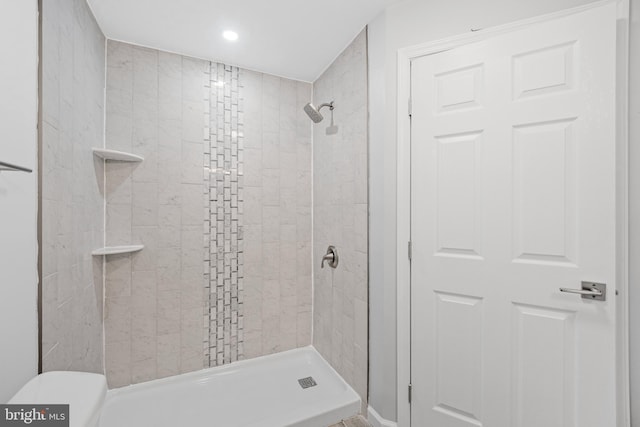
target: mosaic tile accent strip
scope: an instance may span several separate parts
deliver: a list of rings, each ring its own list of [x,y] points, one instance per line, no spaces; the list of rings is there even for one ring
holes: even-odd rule
[[[243,359],[244,354],[243,341],[243,233],[242,220],[243,198],[243,104],[240,93],[242,87],[239,81],[239,68],[217,63],[210,63],[204,99],[205,111],[204,207],[205,211],[204,240],[205,251],[204,268],[205,310],[204,318],[205,326],[204,349],[205,365],[212,367]]]

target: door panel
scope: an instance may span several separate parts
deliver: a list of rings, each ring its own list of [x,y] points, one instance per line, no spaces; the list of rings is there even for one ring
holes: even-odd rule
[[[412,330],[412,425],[419,427],[487,426],[492,427],[607,427],[615,425],[615,205],[615,5],[611,3],[568,16],[534,24],[478,42],[412,60],[411,227],[413,256],[411,272]],[[607,301],[592,301],[558,291],[560,287],[578,288],[583,280],[608,283]]]
[[[454,135],[438,136],[436,144],[437,194],[436,254],[442,256],[464,256],[479,257],[481,252],[481,233],[479,221],[481,199],[479,191],[481,143],[481,131]]]
[[[482,310],[482,299],[475,297],[441,293],[436,293],[436,323],[437,355],[436,370],[437,374],[436,383],[436,409],[445,414],[449,413],[454,417],[473,423],[481,418],[482,403],[481,384],[482,378],[481,359],[475,356],[481,352]]]
[[[513,55],[513,68],[514,100],[522,99],[533,96],[551,94],[555,92],[567,91],[573,89],[573,84],[575,80],[574,57],[575,40],[560,45],[544,47],[534,51]]]
[[[577,216],[576,207],[576,162],[577,152],[572,132],[575,118],[570,118],[549,122],[514,126],[513,141],[513,175],[514,191],[513,195],[514,229],[514,257],[517,262],[548,262],[563,263],[575,267],[576,259]]]
[[[441,114],[468,109],[478,108],[482,106],[483,80],[483,68],[482,64],[477,64],[460,69],[448,71],[435,76],[437,86],[436,111]]]
[[[574,413],[565,409],[575,406],[575,382],[573,365],[575,360],[575,337],[574,328],[575,312],[517,304],[513,304],[513,367],[512,378],[514,427],[561,427],[574,425]],[[538,390],[546,390],[539,394]]]

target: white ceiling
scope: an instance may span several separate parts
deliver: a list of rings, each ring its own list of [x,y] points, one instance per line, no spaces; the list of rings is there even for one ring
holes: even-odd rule
[[[105,34],[108,38],[225,63],[276,75],[310,82],[315,80],[364,27],[369,22],[388,5],[399,0],[142,0],[87,0]],[[235,42],[228,42],[222,38],[222,32],[229,29],[239,33],[239,39]]]

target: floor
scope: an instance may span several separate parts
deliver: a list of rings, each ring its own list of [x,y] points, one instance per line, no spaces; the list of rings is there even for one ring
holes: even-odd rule
[[[371,426],[365,418],[361,416],[357,416],[343,421],[337,424],[335,424],[329,427],[371,427]]]

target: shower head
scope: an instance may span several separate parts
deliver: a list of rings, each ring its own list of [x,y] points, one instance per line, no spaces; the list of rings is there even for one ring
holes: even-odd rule
[[[322,115],[316,107],[311,103],[307,103],[304,107],[304,109],[305,113],[309,116],[314,123],[318,123],[322,121],[323,120],[323,116]]]
[[[322,121],[323,117],[320,111],[323,107],[329,107],[333,111],[333,101],[329,103],[322,103],[319,107],[315,107],[312,103],[307,103],[304,107],[305,112],[311,119],[314,123],[318,123]]]

